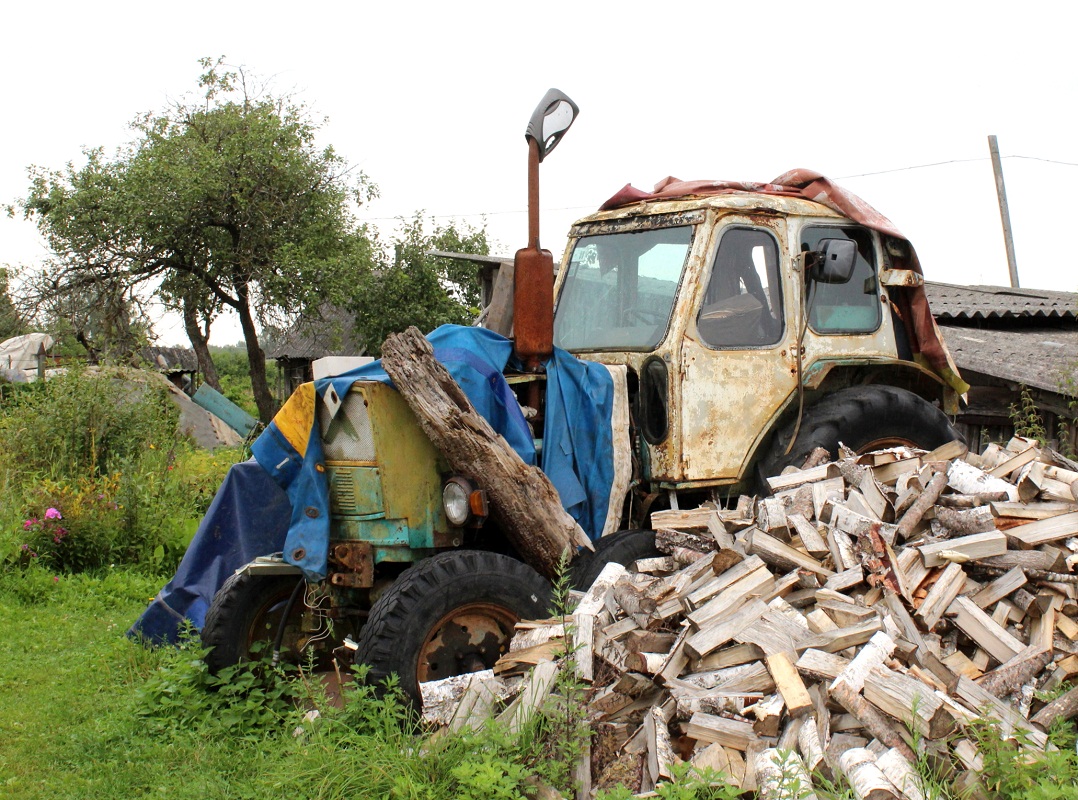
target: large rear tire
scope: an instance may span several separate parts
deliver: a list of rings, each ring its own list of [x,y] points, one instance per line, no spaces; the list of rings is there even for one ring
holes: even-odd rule
[[[491,668],[500,656],[508,650],[516,622],[523,618],[540,619],[550,615],[551,585],[530,567],[505,555],[479,551],[453,551],[435,555],[408,568],[376,602],[361,633],[355,662],[369,666],[368,681],[380,682],[392,674],[398,675],[400,687],[417,709],[422,705],[418,683]]]
[[[835,458],[840,442],[857,452],[904,445],[930,450],[961,437],[941,410],[912,392],[891,386],[874,385],[847,388],[826,396],[805,411],[796,442],[788,455],[785,451],[793,434],[795,422],[791,422],[776,434],[767,454],[760,460],[758,472],[762,484],[765,478],[779,474],[787,465],[800,466],[815,447],[823,447]]]
[[[571,566],[571,583],[573,588],[580,591],[587,591],[606,565],[613,561],[627,567],[639,559],[657,557],[663,555],[655,547],[655,532],[651,530],[636,529],[617,531],[599,539],[594,552],[585,551],[579,554]]]

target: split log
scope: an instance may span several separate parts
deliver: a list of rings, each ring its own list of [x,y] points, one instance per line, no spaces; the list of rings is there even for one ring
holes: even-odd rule
[[[686,735],[699,741],[721,744],[726,747],[745,752],[751,743],[755,743],[761,741],[748,721],[735,720],[699,712],[694,714],[690,720],[684,727]]]
[[[434,359],[432,347],[416,328],[411,327],[403,333],[390,336],[383,345],[383,366],[415,415],[423,431],[456,472],[476,478],[487,491],[492,518],[527,563],[549,579],[555,576],[564,553],[572,553],[578,545],[591,548],[590,541],[578,524],[563,508],[556,490],[541,469],[525,464],[506,442],[474,408],[462,390],[445,368]]]
[[[922,602],[916,613],[923,623],[927,631],[931,632],[954,600],[961,592],[966,579],[965,573],[960,565],[951,563],[943,570]]]
[[[787,653],[782,652],[766,656],[766,663],[778,690],[784,701],[791,716],[798,717],[808,713],[812,708],[812,701],[802,680]]]
[[[864,693],[866,699],[882,711],[914,728],[923,737],[937,739],[947,735],[954,729],[955,720],[947,711],[942,702],[931,687],[908,675],[878,665],[866,678]]]
[[[1007,540],[1009,535],[996,531],[975,534],[922,546],[918,548],[927,567],[937,567],[949,562],[958,563],[1001,555],[1007,551]]]
[[[987,652],[1000,663],[1005,663],[1023,651],[1025,646],[969,599],[959,595],[951,604],[948,613],[954,614],[954,623],[981,648]]]
[[[838,682],[830,691],[831,697],[857,718],[866,731],[889,747],[897,749],[906,759],[914,760],[913,752],[904,740],[901,733],[883,713],[877,709],[863,697],[847,682]]]

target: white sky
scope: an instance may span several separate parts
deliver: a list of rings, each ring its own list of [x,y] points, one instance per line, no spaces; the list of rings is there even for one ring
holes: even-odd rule
[[[1009,279],[986,137],[999,136],[1021,281],[1025,287],[1078,291],[1068,186],[1078,175],[1078,76],[1073,43],[1078,15],[1076,3],[856,2],[577,2],[247,3],[195,0],[178,4],[62,1],[8,5],[0,41],[5,118],[0,130],[0,204],[25,195],[29,164],[60,168],[88,146],[114,147],[130,138],[126,124],[140,111],[158,110],[196,85],[199,57],[220,55],[272,80],[275,92],[293,91],[327,122],[322,138],[379,184],[382,196],[360,212],[384,227],[415,211],[483,223],[503,254],[526,244],[526,122],[547,87],[557,86],[582,108],[576,124],[542,168],[542,244],[560,256],[568,226],[628,182],[647,189],[663,177],[768,180],[793,167],[808,167],[838,180],[885,214],[914,242],[929,280],[1007,285]],[[1,218],[0,264],[33,264],[45,251],[30,222]],[[181,343],[182,326],[166,319],[158,331],[165,343]],[[213,341],[230,344],[239,338],[238,327],[219,322]],[[862,177],[846,177],[952,160],[961,163]]]

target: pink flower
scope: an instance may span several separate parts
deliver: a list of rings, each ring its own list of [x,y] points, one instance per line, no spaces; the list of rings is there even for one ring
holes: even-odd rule
[[[26,519],[23,524],[24,530],[28,531],[38,524],[38,520],[36,518]]]
[[[58,583],[60,579],[58,576],[53,576],[53,579],[54,583]]]
[[[45,519],[51,520],[55,520],[62,519],[62,516],[58,509],[51,507],[46,510],[45,515]]]

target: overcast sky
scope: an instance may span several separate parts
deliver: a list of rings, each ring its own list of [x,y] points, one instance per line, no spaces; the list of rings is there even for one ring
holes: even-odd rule
[[[560,256],[569,223],[594,209],[626,182],[647,189],[663,177],[768,180],[793,167],[812,168],[840,181],[890,218],[914,242],[929,280],[995,284],[1010,282],[986,136],[999,136],[1021,281],[1025,287],[1078,291],[1069,186],[1078,176],[1078,80],[1073,41],[1078,15],[1077,3],[836,2],[522,3],[246,3],[193,0],[179,4],[63,1],[7,6],[0,57],[4,78],[4,123],[0,128],[0,203],[25,195],[29,164],[59,168],[89,146],[113,148],[131,137],[126,125],[140,111],[159,110],[196,86],[199,56],[221,56],[271,80],[275,92],[293,92],[327,122],[321,136],[380,185],[381,198],[360,210],[361,217],[392,228],[394,218],[417,211],[486,225],[500,252],[511,253],[526,243],[526,146],[522,135],[529,115],[547,88],[557,86],[577,101],[582,113],[557,151],[542,165],[542,244]],[[0,218],[0,264],[32,264],[46,254],[30,222]],[[166,344],[182,341],[182,328],[166,320],[158,330]],[[220,324],[215,342],[237,341],[238,328]]]

